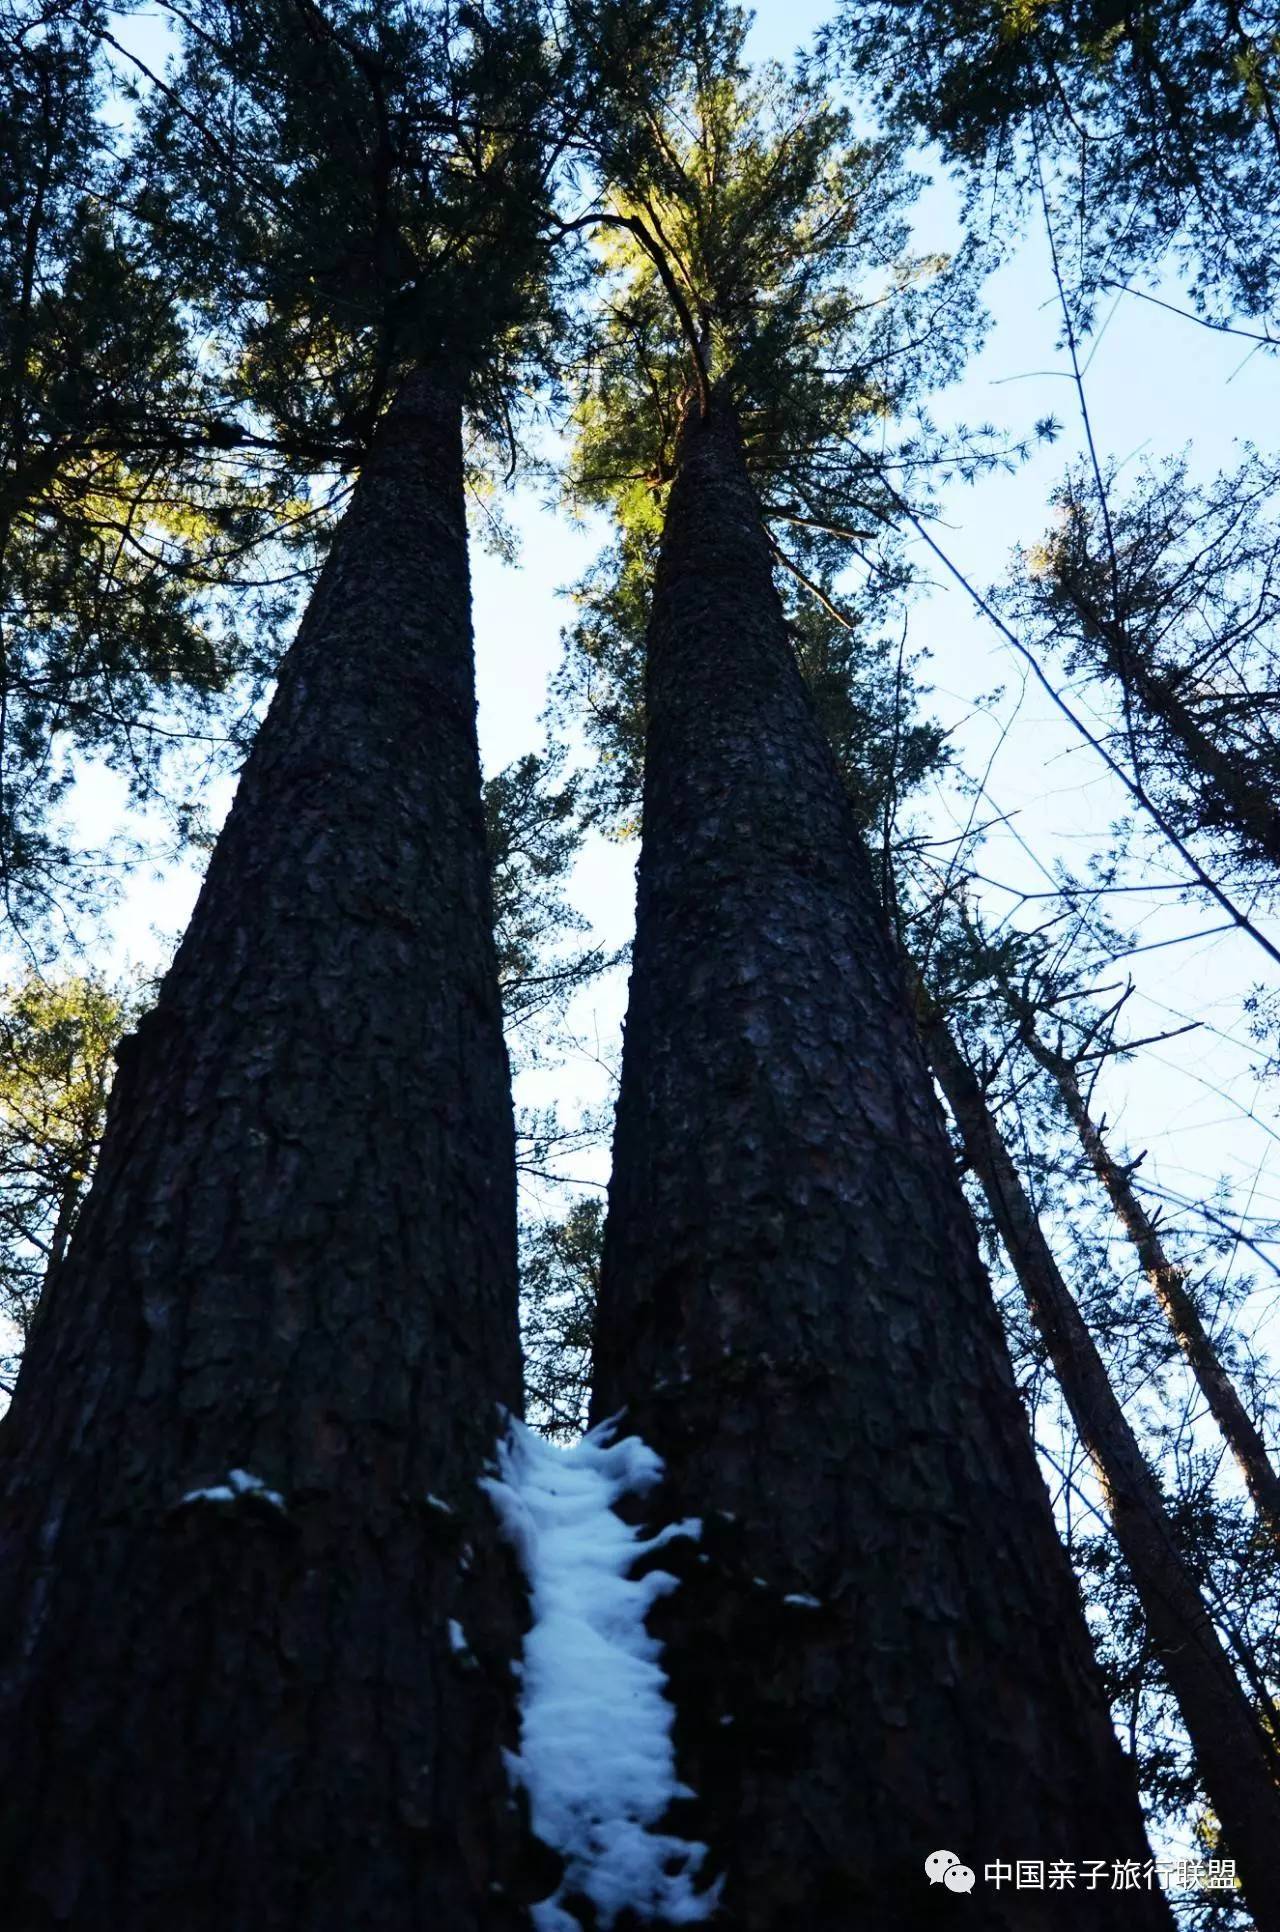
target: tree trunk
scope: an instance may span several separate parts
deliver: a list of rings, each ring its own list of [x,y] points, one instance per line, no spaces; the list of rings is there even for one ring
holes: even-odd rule
[[[123,1045],[96,1181],[35,1334],[3,1432],[0,1633],[0,1893],[11,1932],[349,1932],[518,1926],[488,1895],[510,1820],[501,1755],[519,1599],[476,1484],[496,1431],[496,1402],[519,1406],[513,1127],[490,923],[475,725],[458,386],[421,373],[409,379],[381,427],[248,763],[189,929],[154,1011]]]
[[[1131,1170],[1112,1157],[1101,1128],[1093,1120],[1071,1061],[1039,1036],[1030,1007],[1011,995],[1019,1020],[1019,1034],[1030,1053],[1054,1080],[1092,1169],[1102,1185],[1121,1224],[1138,1253],[1140,1263],[1211,1412],[1242,1473],[1260,1521],[1280,1545],[1280,1477],[1271,1462],[1262,1435],[1247,1412],[1204,1327],[1187,1288],[1185,1272],[1169,1257],[1157,1228],[1131,1184]]]
[[[1100,646],[1105,668],[1135,697],[1149,716],[1159,721],[1181,755],[1185,770],[1201,791],[1203,822],[1226,828],[1236,836],[1251,855],[1280,867],[1280,812],[1267,784],[1259,780],[1238,756],[1221,748],[1199,723],[1177,693],[1170,680],[1126,640],[1123,631],[1077,603],[1077,612]]]
[[[1119,1546],[1143,1609],[1152,1645],[1180,1707],[1209,1798],[1225,1832],[1228,1852],[1237,1860],[1250,1909],[1261,1932],[1280,1928],[1280,1804],[1279,1765],[1214,1629],[1196,1584],[1182,1560],[1160,1490],[1125,1417],[1084,1319],[1060,1272],[977,1079],[937,1011],[927,1015],[923,1034],[930,1061],[959,1130],[966,1158],[980,1185],[1048,1353],[1080,1438],[1096,1473]]]
[[[947,1848],[978,1873],[977,1923],[1026,1932],[1081,1923],[1076,1895],[987,1885],[983,1863],[1000,1859],[1147,1856],[1131,1773],[1108,1723],[1069,1566],[1054,1531],[998,1321],[870,874],[841,783],[790,652],[766,542],[730,408],[717,398],[708,420],[687,423],[663,541],[648,642],[648,731],[637,927],[596,1340],[596,1416],[620,1410],[667,1461],[666,1506],[704,1522],[679,1589],[657,1607],[652,1628],[667,1641],[681,1773],[699,1796],[682,1828],[710,1841],[734,1932],[847,1932],[850,1926],[926,1927],[952,1923],[957,1902],[925,1877],[925,1856]],[[1099,1932],[1170,1924],[1158,1894],[1094,1892],[1086,1911]],[[679,1542],[653,1560],[674,1569]]]

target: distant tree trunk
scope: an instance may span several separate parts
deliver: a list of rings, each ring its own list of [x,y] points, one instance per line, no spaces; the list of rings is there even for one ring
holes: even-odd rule
[[[1159,1232],[1132,1185],[1131,1170],[1112,1156],[1101,1127],[1093,1119],[1070,1057],[1052,1047],[1037,1031],[1033,1011],[1013,994],[1010,998],[1019,1017],[1019,1034],[1029,1052],[1054,1081],[1092,1169],[1102,1185],[1127,1236],[1134,1245],[1142,1267],[1209,1408],[1242,1473],[1260,1520],[1280,1545],[1280,1477],[1271,1462],[1262,1435],[1248,1413],[1207,1332],[1187,1288],[1185,1271],[1169,1257]]]
[[[923,1859],[943,1847],[977,1870],[982,1926],[1026,1931],[1081,1922],[1074,1898],[984,1885],[983,1862],[1020,1855],[1146,1857],[1134,1782],[1107,1719],[1069,1566],[1055,1533],[991,1296],[875,890],[842,784],[791,655],[762,527],[730,407],[717,397],[708,418],[686,423],[662,548],[648,642],[646,774],[636,937],[597,1328],[595,1416],[620,1410],[667,1461],[666,1507],[705,1526],[685,1561],[672,1543],[653,1559],[686,1578],[651,1619],[668,1646],[681,1774],[699,1795],[686,1827],[709,1837],[734,1932],[843,1932],[862,1924],[907,1929],[950,1923],[956,1900],[928,1886]],[[1091,1928],[1169,1926],[1159,1895],[1095,1892],[1087,1909]]]
[[[1222,749],[1203,728],[1178,694],[1173,678],[1154,667],[1140,650],[1135,650],[1116,626],[1076,605],[1099,646],[1105,668],[1162,727],[1179,754],[1184,767],[1200,794],[1204,823],[1227,828],[1256,857],[1280,867],[1280,810],[1267,783],[1259,779],[1240,756]]]
[[[0,1896],[10,1932],[374,1932],[515,1927],[524,1921],[489,1895],[509,1811],[501,1756],[518,1597],[475,1483],[496,1434],[496,1402],[519,1408],[513,1127],[491,932],[477,753],[458,385],[415,374],[383,421],[241,782],[186,937],[154,1010],[122,1046],[97,1177],[35,1332],[4,1432],[0,1510]],[[470,1651],[450,1645],[450,1618],[464,1628]]]
[[[1248,1903],[1260,1928],[1280,1927],[1280,1790],[1278,1761],[1228,1659],[1193,1578],[1182,1559],[1158,1486],[1124,1415],[1090,1332],[1060,1272],[981,1087],[940,1016],[927,1002],[924,1035],[928,1055],[959,1130],[966,1158],[981,1187],[1048,1354],[1083,1445],[1094,1467],[1120,1549],[1141,1603],[1155,1653],[1177,1699],[1210,1801],[1224,1829],[1229,1853],[1237,1859]]]

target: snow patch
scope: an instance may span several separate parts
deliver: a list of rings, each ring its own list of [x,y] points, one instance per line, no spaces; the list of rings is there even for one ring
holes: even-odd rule
[[[259,1477],[241,1468],[230,1469],[224,1483],[188,1491],[182,1496],[179,1507],[202,1502],[224,1505],[231,1504],[242,1498],[252,1498],[283,1512],[287,1509],[283,1494],[266,1486]]]
[[[451,1652],[464,1670],[475,1670],[479,1668],[478,1662],[471,1648],[464,1628],[460,1622],[455,1619],[449,1619],[447,1626],[448,1639]]]
[[[533,1624],[525,1637],[521,1681],[521,1749],[507,1758],[510,1775],[528,1792],[533,1830],[566,1859],[558,1893],[530,1908],[535,1932],[580,1932],[579,1923],[560,1903],[575,1892],[592,1900],[604,1932],[625,1908],[672,1925],[702,1923],[717,1909],[720,1886],[694,1891],[707,1847],[655,1830],[672,1799],[692,1795],[676,1778],[671,1732],[674,1719],[659,1644],[646,1630],[645,1617],[655,1601],[678,1587],[678,1578],[659,1570],[634,1580],[630,1573],[638,1558],[680,1537],[697,1538],[701,1525],[690,1519],[645,1538],[616,1515],[612,1506],[624,1496],[652,1491],[663,1475],[661,1459],[636,1436],[616,1440],[613,1423],[602,1424],[570,1449],[554,1446],[514,1420],[499,1450],[499,1477],[481,1479],[530,1583]]]

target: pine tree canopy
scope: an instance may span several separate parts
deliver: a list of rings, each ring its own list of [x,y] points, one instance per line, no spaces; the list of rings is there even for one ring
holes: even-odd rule
[[[718,5],[689,14],[685,40],[660,88],[636,106],[624,99],[621,139],[610,124],[599,145],[597,198],[575,221],[595,230],[601,319],[582,380],[569,493],[585,503],[611,506],[627,530],[655,528],[685,404],[718,386],[737,412],[764,513],[804,563],[824,564],[833,544],[872,543],[890,513],[863,446],[956,369],[974,339],[973,262],[909,254],[907,215],[918,184],[904,167],[898,143],[857,140],[848,113],[832,103],[820,69],[747,71],[742,52],[748,18],[737,8]]]
[[[203,731],[218,735],[216,695],[271,660],[271,631],[290,606],[287,565],[260,569],[255,553],[299,515],[289,482],[256,462],[251,439],[228,417],[225,391],[130,195],[108,118],[102,16],[93,6],[38,7],[7,3],[0,18],[0,621],[4,642],[0,684],[0,899],[10,921],[41,926],[62,901],[92,900],[95,888],[50,818],[73,778],[76,751],[103,756],[127,774],[139,800],[155,793],[166,747]]]
[[[972,259],[910,255],[906,218],[918,186],[894,141],[860,141],[818,67],[748,69],[743,53],[747,16],[719,4],[692,12],[660,85],[642,79],[614,99],[594,156],[597,197],[575,221],[595,231],[599,318],[579,380],[575,444],[566,482],[570,503],[609,509],[617,539],[575,591],[579,612],[562,681],[564,699],[581,704],[604,758],[594,786],[598,810],[634,825],[641,754],[640,652],[652,571],[683,413],[719,394],[735,408],[793,626],[793,640],[843,755],[864,823],[872,823],[891,789],[915,781],[938,751],[937,738],[903,721],[896,653],[877,623],[904,578],[893,538],[898,506],[884,476],[923,499],[941,446],[923,409],[927,391],[954,373],[980,333]],[[832,582],[852,562],[862,579],[856,597]],[[887,740],[901,725],[894,775],[885,770]],[[981,462],[976,443],[960,438],[956,460]]]
[[[1133,270],[1172,255],[1189,273],[1191,294],[1200,307],[1274,316],[1280,285],[1277,217],[1280,213],[1280,39],[1273,7],[1241,0],[1142,0],[1136,7],[1103,0],[845,0],[833,38],[892,127],[919,130],[972,175],[978,219],[993,182],[1017,199],[1038,198],[1045,171],[1058,175],[1080,250],[1071,260],[1087,294],[1121,281]]]
[[[586,91],[601,84],[581,48],[628,44],[661,20],[661,8],[581,8],[577,34],[553,40],[550,18],[533,4],[455,10],[448,6],[197,5],[167,14],[174,50],[165,73],[129,49],[98,6],[5,0],[0,56],[4,64],[0,415],[0,616],[5,628],[0,890],[9,919],[25,926],[95,903],[101,878],[59,834],[55,810],[73,780],[77,751],[104,757],[128,775],[137,800],[169,799],[166,754],[193,744],[234,759],[245,747],[238,723],[281,651],[281,632],[317,565],[348,479],[399,379],[420,360],[451,363],[469,391],[472,489],[482,498],[517,459],[518,419],[553,390],[576,265],[547,220],[555,179]],[[180,838],[192,821],[181,799],[172,815]]]
[[[246,6],[202,2],[181,15],[182,59],[170,85],[148,94],[135,193],[190,301],[217,335],[231,393],[295,455],[351,467],[400,376],[423,361],[456,366],[479,422],[491,433],[509,436],[516,389],[547,368],[558,314],[545,214],[574,82],[574,58],[556,55],[539,8],[526,0],[484,9],[421,4],[319,6],[302,0],[258,0]]]
[[[1040,543],[1025,549],[1008,607],[1036,639],[1063,650],[1068,671],[1092,674],[1119,689],[1124,754],[1184,830],[1224,833],[1245,868],[1274,865],[1280,846],[1275,804],[1280,787],[1280,735],[1277,718],[1280,532],[1274,518],[1275,465],[1252,451],[1235,471],[1196,485],[1188,480],[1186,458],[1144,470],[1122,494],[1108,476],[1102,501],[1089,471],[1077,464],[1054,493],[1054,521]]]

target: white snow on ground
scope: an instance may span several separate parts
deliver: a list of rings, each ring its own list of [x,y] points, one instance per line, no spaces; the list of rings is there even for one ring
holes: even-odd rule
[[[612,1505],[627,1494],[645,1494],[661,1480],[662,1460],[636,1436],[614,1441],[614,1424],[604,1423],[571,1448],[559,1448],[513,1420],[499,1451],[499,1478],[483,1480],[529,1580],[533,1623],[525,1638],[521,1686],[521,1750],[508,1756],[509,1771],[528,1793],[533,1830],[567,1860],[558,1893],[530,1909],[536,1932],[581,1932],[560,1901],[575,1892],[591,1899],[606,1930],[625,1907],[675,1926],[704,1921],[716,1908],[720,1886],[696,1894],[693,1883],[707,1848],[655,1830],[672,1798],[692,1795],[677,1781],[671,1735],[673,1717],[659,1643],[646,1631],[645,1618],[654,1601],[677,1587],[677,1579],[659,1570],[633,1581],[629,1574],[640,1556],[678,1537],[699,1535],[698,1521],[678,1523],[648,1539],[615,1515]]]

